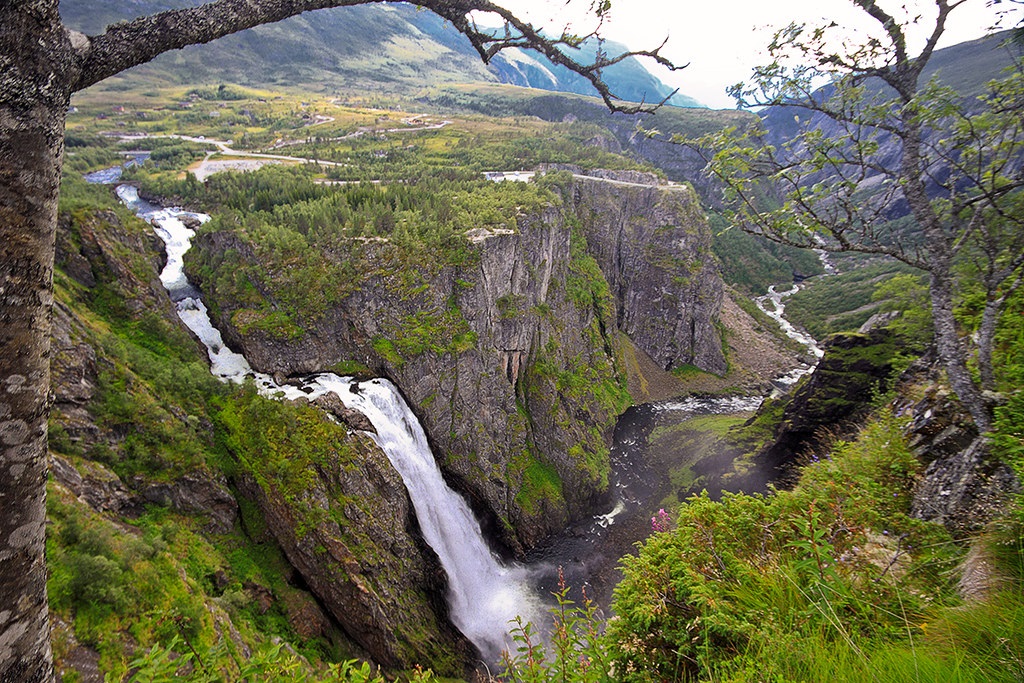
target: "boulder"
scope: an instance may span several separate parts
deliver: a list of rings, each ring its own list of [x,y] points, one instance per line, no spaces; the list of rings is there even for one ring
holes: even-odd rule
[[[949,390],[942,385],[932,384],[923,397],[915,401],[898,401],[895,407],[897,413],[910,419],[907,431],[908,442],[914,453],[926,466],[923,476],[915,489],[910,514],[921,519],[940,522],[956,537],[963,538],[976,534],[1004,510],[1009,496],[1020,491],[1020,484],[1011,467],[992,456],[985,439],[981,439],[969,416]]]
[[[238,505],[223,476],[203,471],[194,471],[187,473],[173,481],[148,483],[141,476],[134,484],[139,491],[140,497],[147,502],[164,506],[186,514],[195,515],[205,515],[210,519],[205,529],[212,533],[227,533],[231,531],[239,515]]]

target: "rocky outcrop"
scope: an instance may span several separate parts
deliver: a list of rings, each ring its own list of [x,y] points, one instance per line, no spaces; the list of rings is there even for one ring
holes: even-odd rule
[[[359,411],[347,407],[335,393],[327,393],[315,399],[313,403],[325,410],[351,429],[371,433],[376,433],[376,429],[368,417]]]
[[[231,531],[238,517],[238,504],[227,486],[227,481],[222,475],[200,471],[193,471],[185,473],[171,482],[159,482],[147,483],[141,478],[136,487],[142,500],[148,503],[171,508],[179,512],[195,516],[206,516],[209,520],[205,528],[209,532],[222,534]]]
[[[690,363],[710,372],[724,372],[725,362],[715,324],[723,289],[708,248],[710,238],[695,196],[682,186],[658,186],[653,176],[605,174],[601,179],[557,176],[563,203],[529,215],[519,215],[511,228],[469,231],[471,255],[462,265],[436,266],[426,262],[411,272],[400,250],[385,241],[352,243],[362,274],[357,288],[318,317],[302,321],[303,335],[282,340],[253,328],[243,335],[234,323],[242,304],[219,296],[217,278],[229,255],[251,263],[254,248],[234,233],[206,234],[197,241],[195,260],[186,266],[197,276],[229,344],[243,351],[253,366],[263,371],[291,375],[330,369],[340,363],[358,363],[394,381],[421,419],[445,473],[516,550],[529,546],[587,512],[607,490],[608,449],[616,416],[629,404],[622,352],[627,344],[636,344],[665,369]],[[273,282],[252,283],[261,296],[274,307]]]
[[[81,462],[77,468],[66,457],[50,453],[50,471],[55,480],[96,511],[120,514],[131,514],[139,509],[137,502],[117,475],[98,463],[87,461]]]
[[[899,349],[891,334],[886,329],[875,329],[866,334],[856,333],[841,333],[833,335],[822,344],[825,354],[814,371],[795,391],[786,403],[772,441],[754,457],[759,471],[767,473],[767,481],[786,477],[811,456],[822,455],[819,451],[829,446],[833,440],[854,434],[870,410],[872,396],[877,392],[886,390],[891,380],[893,357]],[[767,404],[762,410],[771,410],[771,404]]]
[[[1005,510],[1009,494],[1020,492],[1020,485],[1012,469],[1005,463],[993,457],[984,441],[977,439],[962,451],[936,459],[927,465],[923,478],[916,488],[910,514],[921,519],[940,522],[954,535],[963,538],[978,532]]]
[[[923,465],[923,473],[915,488],[910,513],[917,518],[942,523],[953,535],[963,538],[977,533],[1002,512],[1010,495],[1022,489],[1011,467],[992,455],[985,439],[980,439],[971,419],[942,380],[938,362],[928,353],[900,376],[895,390],[898,397],[891,407],[894,414],[907,420],[905,431],[909,448]],[[832,440],[853,435],[870,411],[873,392],[886,389],[892,374],[892,360],[900,341],[884,328],[876,328],[866,333],[833,335],[825,344],[825,355],[814,372],[785,405],[772,442],[754,457],[760,471],[768,470],[768,480],[789,475],[799,465],[826,449]],[[762,410],[773,410],[773,404],[768,402]]]
[[[251,469],[237,478],[238,490],[258,506],[268,529],[304,581],[350,638],[368,651],[378,663],[392,670],[405,669],[426,661],[440,674],[459,675],[469,661],[473,648],[449,621],[443,599],[448,582],[437,558],[418,534],[404,485],[384,454],[366,437],[351,436],[348,446],[353,452],[334,451],[327,460],[309,464],[305,488],[298,496],[286,492],[286,487],[266,472]]]
[[[613,177],[592,180],[577,176],[573,185],[574,208],[586,230],[588,249],[596,259],[616,301],[616,327],[665,370],[691,365],[714,374],[724,374],[727,369],[720,336],[714,328],[722,304],[724,287],[711,252],[710,231],[693,229],[704,224],[703,210],[687,185],[659,185],[656,177],[645,174],[617,174]]]
[[[930,384],[922,398],[898,401],[894,407],[897,413],[910,419],[906,429],[909,446],[926,467],[915,490],[911,508],[912,515],[921,519],[940,522],[956,537],[967,537],[981,530],[1004,510],[1009,495],[1020,491],[1020,485],[1011,467],[992,455],[985,440],[980,438],[969,416],[949,390],[938,384]],[[931,370],[925,362],[909,373],[904,383],[909,385]]]

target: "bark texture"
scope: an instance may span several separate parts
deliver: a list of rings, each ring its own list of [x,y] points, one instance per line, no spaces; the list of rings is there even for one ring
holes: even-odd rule
[[[46,433],[48,410],[50,323],[55,228],[64,121],[70,95],[70,82],[59,77],[71,53],[70,43],[60,23],[55,0],[40,0],[24,3],[4,3],[0,9],[0,175],[0,508],[0,681],[30,682],[52,680],[45,582],[44,532],[45,528]]]

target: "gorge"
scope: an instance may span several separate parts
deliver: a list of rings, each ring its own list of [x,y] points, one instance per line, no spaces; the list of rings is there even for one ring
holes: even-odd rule
[[[207,348],[213,374],[225,381],[253,380],[265,396],[314,401],[329,393],[339,397],[346,406],[358,410],[369,418],[374,430],[373,441],[382,448],[406,484],[425,540],[438,555],[448,577],[448,598],[452,620],[491,664],[497,662],[502,651],[509,647],[506,635],[511,622],[516,616],[543,628],[544,612],[542,600],[531,593],[529,570],[501,566],[481,535],[479,524],[466,503],[449,489],[442,477],[418,420],[392,385],[385,380],[358,381],[332,374],[320,374],[280,384],[268,374],[254,372],[245,357],[230,350],[209,318],[206,307],[184,273],[184,257],[190,246],[194,232],[182,222],[183,218],[196,227],[209,216],[158,207],[140,199],[134,186],[120,185],[116,193],[129,208],[152,225],[166,246],[167,260],[160,278],[178,309],[178,315]]]
[[[186,257],[186,241],[167,233],[168,263],[161,277],[182,318],[207,347],[215,376],[226,378],[251,374],[262,392],[317,404],[351,428],[364,431],[368,426],[325,396],[323,370],[357,374],[364,388],[372,375],[391,378],[411,405],[409,424],[421,420],[445,477],[465,495],[503,555],[529,559],[532,566],[513,580],[548,596],[559,564],[576,585],[594,584],[601,604],[608,605],[618,558],[651,530],[643,511],[651,502],[637,459],[625,442],[612,444],[612,433],[623,409],[684,386],[670,371],[699,372],[710,378],[726,374],[726,331],[735,321],[720,317],[726,295],[712,255],[706,218],[690,185],[667,182],[650,173],[549,164],[528,183],[473,185],[476,196],[499,203],[500,211],[465,229],[466,240],[453,240],[428,256],[398,230],[406,220],[402,182],[385,187],[312,185],[300,169],[283,168],[236,176],[235,182],[258,184],[239,193],[247,201],[291,193],[296,185],[318,202],[383,204],[377,234],[357,233],[342,211],[335,226],[312,226],[296,201],[272,199],[274,218],[264,227],[265,207],[240,217],[222,208],[236,199],[220,189],[228,181],[214,175],[188,198],[188,206],[204,206],[200,192],[210,192],[222,210]],[[493,662],[503,642],[509,614],[500,614],[479,630],[455,606],[432,603],[430,595],[460,596],[465,577],[480,575],[505,583],[511,573],[495,563],[477,528],[474,568],[452,568],[417,510],[402,521],[404,546],[353,546],[336,576],[364,595],[361,603],[326,586],[316,544],[302,537],[307,523],[285,494],[258,473],[232,481],[272,519],[273,534],[304,581],[356,641],[387,667],[439,659],[415,632],[444,634],[449,618]],[[758,401],[725,397],[656,404],[649,410],[681,418],[753,409]],[[391,504],[401,494],[363,470],[345,484],[351,491],[369,486]],[[408,604],[384,584],[407,580],[423,591],[416,612],[396,617]],[[302,504],[329,507],[322,499],[336,495],[319,466]],[[360,512],[347,505],[342,515],[350,524],[378,533],[371,506]],[[425,205],[450,196],[457,211],[468,201],[442,185],[415,197]],[[364,566],[367,553],[389,566],[367,592],[360,583],[377,572]],[[185,261],[210,303],[215,326],[182,271]],[[315,523],[318,542],[334,556],[335,530]],[[470,529],[478,524],[462,503],[441,506],[455,511]],[[409,553],[420,530],[433,551]],[[759,391],[772,376],[725,392]],[[459,648],[450,626],[442,647]],[[434,217],[423,211],[411,220],[430,225]],[[344,405],[358,398],[338,385]],[[144,208],[125,186],[121,198]],[[470,599],[475,618],[484,599]],[[328,273],[325,278],[312,277],[313,266]]]
[[[335,246],[340,226],[300,239],[310,244],[296,252],[274,252],[252,232],[232,229],[208,231],[198,238],[191,268],[228,342],[264,372],[286,376],[322,371],[343,363],[395,381],[421,419],[446,472],[515,553],[584,516],[608,489],[608,447],[616,418],[631,400],[626,390],[635,356],[647,354],[659,372],[688,363],[718,373],[725,369],[721,340],[714,324],[723,291],[709,253],[709,237],[696,198],[683,187],[658,187],[651,177],[646,187],[550,173],[539,183],[485,184],[476,195],[513,203],[499,224],[467,230],[468,240],[446,260],[436,260],[395,238],[348,239]],[[279,259],[312,258],[314,254],[344,272],[345,290],[325,301],[297,291],[289,301],[287,271],[269,264]],[[287,331],[261,323],[271,315],[288,325]],[[400,188],[393,188],[373,195],[387,201]],[[295,230],[278,222],[274,230]]]

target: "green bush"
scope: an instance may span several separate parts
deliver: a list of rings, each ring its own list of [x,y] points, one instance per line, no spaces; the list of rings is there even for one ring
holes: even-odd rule
[[[501,680],[517,683],[545,683],[552,681],[579,683],[610,683],[616,680],[614,666],[610,659],[603,635],[602,622],[598,608],[583,591],[582,605],[575,603],[569,596],[570,589],[565,582],[564,575],[559,571],[558,589],[552,593],[557,603],[551,612],[553,618],[548,641],[535,630],[533,626],[517,617],[511,633],[515,648],[514,652],[506,651],[503,656],[504,669]]]
[[[941,527],[912,519],[906,514],[918,465],[904,444],[894,420],[872,424],[857,442],[838,446],[830,459],[808,465],[796,490],[766,496],[726,495],[720,503],[700,495],[680,507],[673,531],[652,535],[637,556],[624,558],[624,581],[617,587],[614,608],[617,617],[609,622],[610,646],[622,681],[683,680],[694,677],[724,680],[771,665],[780,671],[797,672],[805,643],[865,646],[904,639],[934,604],[952,600],[947,571],[954,565],[958,554]],[[783,680],[809,674],[784,673]]]

